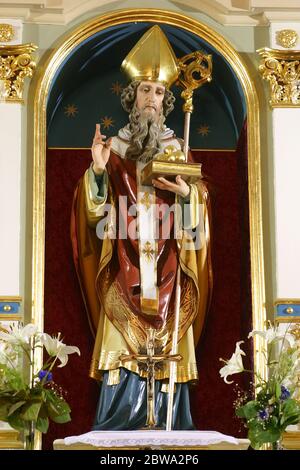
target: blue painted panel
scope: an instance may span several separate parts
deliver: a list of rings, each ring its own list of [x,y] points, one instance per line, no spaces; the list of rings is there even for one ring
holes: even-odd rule
[[[289,304],[285,303],[283,304],[277,304],[276,307],[276,317],[299,317],[300,320],[300,304]],[[291,313],[290,309],[294,310]]]
[[[20,303],[16,302],[0,302],[0,314],[4,314],[6,315],[19,313],[20,305]],[[4,308],[8,306],[12,307],[10,309],[10,311]]]

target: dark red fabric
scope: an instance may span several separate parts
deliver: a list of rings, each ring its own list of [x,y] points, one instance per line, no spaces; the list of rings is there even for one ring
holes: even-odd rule
[[[73,261],[70,237],[70,217],[73,194],[78,180],[90,163],[90,150],[48,150],[47,155],[46,200],[45,300],[45,331],[51,334],[61,332],[64,339],[67,344],[79,346],[82,356],[74,355],[69,356],[69,362],[64,368],[54,370],[54,380],[68,392],[66,398],[70,405],[72,421],[66,424],[51,424],[49,431],[43,438],[43,448],[52,449],[53,439],[84,433],[90,430],[94,415],[98,398],[98,386],[96,382],[88,377],[90,362],[93,346],[93,337],[90,330]]]
[[[248,203],[246,129],[246,123],[242,131],[236,152],[209,151],[193,152],[195,161],[202,162],[203,172],[207,175],[212,208],[212,262],[214,277],[214,281],[211,306],[206,319],[206,325],[197,349],[197,360],[199,375],[199,384],[191,389],[192,409],[192,415],[197,429],[206,430],[216,430],[223,433],[240,437],[245,435],[245,431],[239,419],[235,417],[233,403],[237,396],[233,386],[225,384],[220,378],[219,371],[222,365],[218,358],[227,359],[231,357],[237,341],[246,339],[252,323],[251,302],[251,281],[249,235],[249,216]],[[245,373],[230,377],[247,391],[251,377]],[[252,353],[243,347],[249,358]]]
[[[212,258],[214,277],[213,297],[205,328],[197,350],[197,359],[200,379],[199,384],[191,389],[192,413],[196,427],[200,429],[214,430],[241,437],[239,420],[234,419],[233,401],[236,397],[232,385],[227,385],[220,379],[219,370],[222,365],[218,357],[229,358],[234,350],[235,342],[246,337],[251,325],[251,304],[248,215],[246,132],[244,127],[237,152],[206,151],[194,152],[195,161],[203,162],[202,170],[207,176],[211,198],[213,227]],[[54,379],[63,389],[68,391],[66,398],[72,409],[72,421],[66,425],[51,424],[49,432],[43,438],[43,448],[50,449],[54,439],[89,431],[93,420],[98,398],[98,386],[88,375],[93,345],[93,338],[90,331],[78,281],[73,263],[70,236],[70,216],[73,193],[78,181],[91,162],[90,150],[54,150],[47,151],[46,208],[45,298],[45,331],[49,333],[61,332],[67,344],[77,345],[81,351],[81,356],[71,355],[67,366],[55,373]]]

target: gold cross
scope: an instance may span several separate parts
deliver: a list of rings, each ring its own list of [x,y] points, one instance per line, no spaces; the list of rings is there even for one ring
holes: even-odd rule
[[[147,211],[150,208],[151,204],[151,197],[149,192],[145,192],[142,199],[141,198],[141,202],[146,208]]]
[[[152,247],[152,246],[151,242],[147,241],[144,245],[144,246],[142,250],[143,255],[145,255],[147,261],[149,262],[153,259],[155,252]]]
[[[122,363],[133,360],[137,361],[138,363],[139,370],[146,370],[147,374],[147,420],[144,429],[156,429],[155,411],[155,373],[158,365],[165,361],[174,361],[179,362],[182,358],[182,356],[178,354],[174,355],[168,354],[163,354],[161,345],[157,344],[158,336],[156,336],[156,330],[150,327],[147,331],[146,351],[143,350],[137,354],[129,354],[121,355],[120,359]]]

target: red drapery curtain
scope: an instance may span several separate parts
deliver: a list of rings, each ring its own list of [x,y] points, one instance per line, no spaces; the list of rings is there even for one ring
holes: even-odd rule
[[[191,389],[192,413],[196,427],[203,430],[213,430],[237,436],[244,435],[240,422],[234,418],[233,402],[236,397],[233,387],[225,384],[219,377],[220,357],[229,358],[234,350],[236,341],[246,338],[251,326],[251,291],[249,241],[246,129],[246,124],[242,131],[236,151],[193,151],[195,160],[203,163],[203,171],[208,176],[212,205],[213,230],[212,243],[212,250],[214,278],[214,287],[211,307],[208,315],[205,329],[197,349],[197,357],[200,382]],[[88,432],[91,427],[98,398],[98,384],[88,377],[88,371],[93,345],[93,337],[90,330],[73,262],[70,238],[70,217],[73,192],[78,180],[90,163],[91,159],[90,150],[70,149],[47,149],[46,203],[45,297],[45,331],[51,334],[61,332],[66,343],[79,346],[82,356],[72,355],[66,367],[61,370],[57,369],[53,379],[67,392],[66,398],[71,407],[72,422],[63,425],[51,424],[49,431],[43,438],[43,449],[52,449],[53,439]],[[240,377],[240,384],[247,388],[247,383]]]
[[[234,351],[236,342],[247,338],[248,333],[252,328],[250,251],[249,234],[249,217],[247,163],[247,132],[245,123],[242,130],[236,151],[203,151],[193,152],[196,161],[202,162],[202,168],[208,179],[212,206],[212,260],[214,279],[212,302],[206,321],[205,329],[197,348],[197,360],[199,375],[199,382],[195,389],[191,389],[192,407],[192,414],[197,429],[206,430],[214,430],[239,437],[245,436],[245,429],[234,413],[233,403],[237,397],[237,392],[233,386],[224,383],[219,374],[219,370],[224,364],[220,362],[219,358],[229,359]],[[231,377],[241,388],[248,390],[251,377],[244,374]],[[247,354],[246,362],[251,360],[252,352],[247,341],[243,348]]]

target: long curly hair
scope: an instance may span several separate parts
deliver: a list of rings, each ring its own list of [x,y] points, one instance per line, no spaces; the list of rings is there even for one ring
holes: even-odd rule
[[[123,109],[129,113],[131,113],[136,97],[137,88],[141,82],[136,80],[130,83],[127,87],[122,90],[121,97],[121,102]],[[175,99],[174,94],[170,90],[166,88],[163,103],[163,113],[166,118],[173,110]]]

